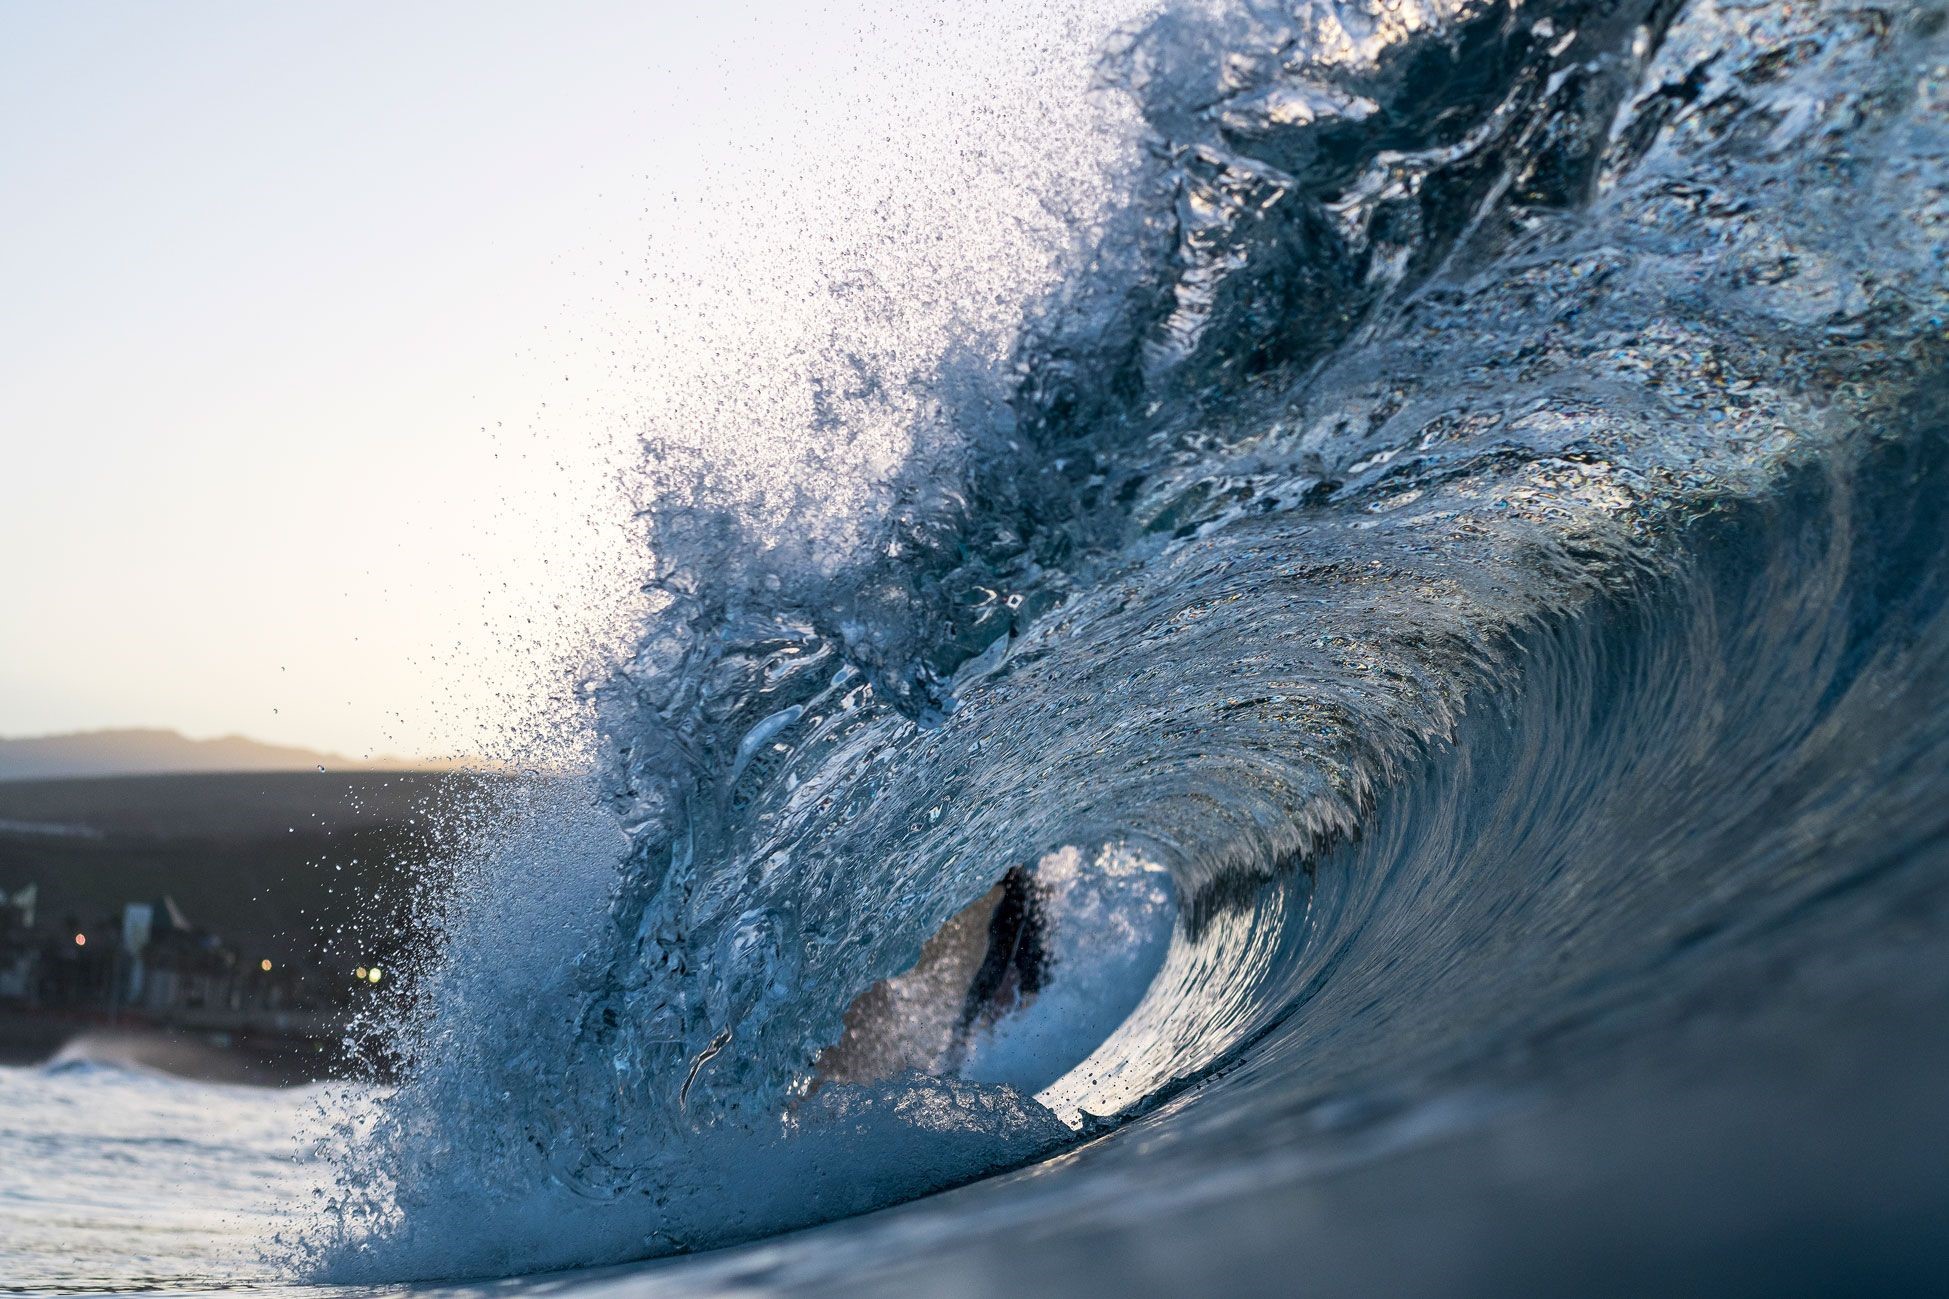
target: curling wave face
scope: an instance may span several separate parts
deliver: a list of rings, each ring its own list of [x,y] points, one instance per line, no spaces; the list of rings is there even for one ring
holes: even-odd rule
[[[391,1033],[402,1079],[310,1247],[318,1274],[343,1279],[492,1273],[612,1261],[726,1243],[884,1205],[1094,1143],[1038,1171],[1044,1220],[1165,1167],[1198,1178],[1395,1114],[1491,1110],[1679,1030],[1711,989],[1872,949],[1888,982],[1943,987],[1949,624],[1944,622],[1944,13],[1830,4],[1322,3],[1175,7],[1120,32],[1103,56],[1103,89],[1137,106],[1145,147],[1006,351],[949,348],[930,369],[910,459],[851,520],[844,557],[779,543],[695,480],[649,515],[654,610],[631,656],[589,686],[599,739],[591,791],[539,784],[493,828],[441,905],[447,945]],[[918,1036],[962,1004],[950,957],[927,948],[1015,867],[1036,880],[1041,968],[1016,967],[1018,1009],[969,1007],[958,1043],[892,1055],[929,1073],[834,1077],[828,1064],[863,993]]]

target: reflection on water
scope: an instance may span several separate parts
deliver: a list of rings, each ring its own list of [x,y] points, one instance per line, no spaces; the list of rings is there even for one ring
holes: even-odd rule
[[[39,1068],[0,1069],[0,1289],[29,1292],[150,1289],[195,1290],[280,1282],[279,1271],[260,1256],[277,1231],[308,1207],[320,1173],[298,1133],[321,1097],[320,1088],[273,1089],[194,1082],[130,1067],[71,1060]]]

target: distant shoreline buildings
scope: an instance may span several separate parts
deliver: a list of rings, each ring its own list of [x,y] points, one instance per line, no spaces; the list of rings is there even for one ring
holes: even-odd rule
[[[221,1044],[228,1034],[332,1044],[341,1036],[359,997],[375,992],[384,978],[377,963],[343,971],[327,970],[281,954],[241,952],[217,934],[194,924],[170,896],[126,903],[119,913],[84,922],[70,915],[53,924],[41,914],[39,881],[0,892],[0,1011],[100,1024],[189,1030]]]
[[[29,1064],[112,1037],[163,1039],[214,1072],[252,1061],[245,1080],[300,1079],[385,1067],[385,1044],[360,1040],[355,1064],[343,1047],[360,1009],[399,994],[398,969],[429,943],[415,906],[441,848],[438,827],[453,812],[493,806],[501,777],[445,772],[312,772],[189,773],[0,782],[0,1063]]]

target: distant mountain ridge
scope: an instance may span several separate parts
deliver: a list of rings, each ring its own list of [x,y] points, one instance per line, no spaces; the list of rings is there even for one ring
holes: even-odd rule
[[[406,770],[446,765],[390,759],[359,761],[304,748],[270,744],[235,735],[199,740],[165,728],[131,728],[0,739],[0,781],[154,774],[314,770],[321,765],[331,770]]]

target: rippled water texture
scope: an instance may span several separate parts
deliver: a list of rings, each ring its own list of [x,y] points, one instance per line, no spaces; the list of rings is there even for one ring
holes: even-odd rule
[[[268,1235],[292,1224],[316,1178],[316,1168],[300,1161],[299,1118],[315,1098],[306,1092],[199,1084],[137,1069],[64,1060],[42,1069],[0,1068],[0,1275],[0,1293],[72,1293],[199,1289],[253,1278],[261,1285],[280,1276],[259,1257]]]

